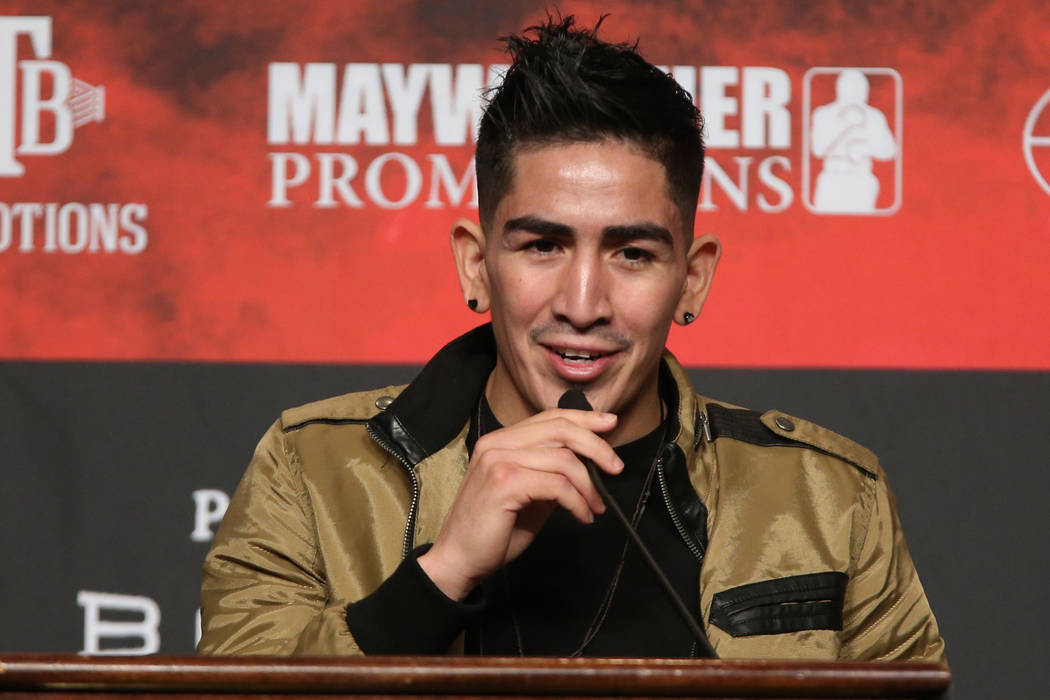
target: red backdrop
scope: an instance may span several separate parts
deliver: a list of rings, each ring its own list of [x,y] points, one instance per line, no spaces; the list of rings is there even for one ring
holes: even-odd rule
[[[542,17],[539,3],[449,13],[444,3],[380,2],[185,2],[181,3],[5,2],[0,15],[50,17],[50,56],[44,56],[26,32],[16,37],[17,61],[57,61],[95,91],[84,98],[101,117],[76,127],[69,147],[56,155],[13,154],[25,174],[0,177],[0,357],[40,359],[420,363],[456,332],[479,322],[462,304],[448,251],[447,232],[456,216],[476,216],[476,209],[439,187],[438,206],[429,207],[436,155],[458,179],[467,171],[473,146],[437,143],[434,112],[450,98],[434,76],[467,65],[503,62],[494,38]],[[730,7],[682,9],[669,3],[570,3],[562,8],[589,22],[608,11],[602,34],[613,40],[640,35],[642,53],[686,81],[693,69],[702,110],[704,84],[734,68],[712,108],[721,129],[708,155],[742,192],[713,180],[696,229],[719,234],[726,248],[708,305],[698,324],[672,332],[671,347],[687,365],[756,367],[1050,368],[1050,220],[1050,147],[1050,110],[1040,100],[1050,89],[1050,19],[1040,3],[944,2],[920,3],[738,3]],[[892,68],[868,73],[871,105],[885,116],[898,153],[872,169],[882,188],[875,208],[895,211],[873,215],[819,214],[807,207],[803,177],[806,77],[814,67]],[[380,144],[336,143],[283,143],[267,135],[276,113],[268,101],[273,63],[289,63],[302,78],[311,64],[330,64],[337,78],[317,99],[331,99],[346,140],[374,138]],[[427,76],[418,114],[397,114],[389,83],[345,82],[348,64],[395,64]],[[136,253],[92,249],[91,205],[110,204],[133,225],[117,224],[119,238],[145,247]],[[360,169],[347,183],[363,206],[349,206],[333,188],[335,207],[317,207],[323,157],[344,166],[348,159],[317,154],[344,154]],[[0,78],[0,96],[15,119],[14,146],[24,146],[29,63]],[[756,147],[721,147],[785,83],[789,88]],[[305,183],[287,189],[290,206],[274,207],[274,153],[310,164]],[[368,168],[382,196],[396,201],[407,191],[406,164],[420,173],[420,192],[403,207],[383,208],[369,196]],[[832,101],[837,70],[810,73],[812,108]],[[771,67],[786,80],[745,95],[747,67]],[[27,203],[53,203],[55,249],[49,252],[46,206],[27,224]],[[38,110],[41,142],[53,141],[59,110]],[[47,64],[39,97],[45,100],[61,79]],[[789,121],[786,146],[772,135],[784,109]],[[812,179],[822,166],[816,157],[809,161]]]

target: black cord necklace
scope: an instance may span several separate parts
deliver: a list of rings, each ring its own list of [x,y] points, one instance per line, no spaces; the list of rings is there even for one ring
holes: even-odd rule
[[[625,566],[631,542],[629,536],[624,542],[616,569],[603,595],[597,611],[587,628],[579,645],[569,656],[580,657],[596,637],[607,617]],[[665,408],[662,400],[659,401],[661,435],[633,513],[631,519],[632,528],[637,528],[645,512],[652,489],[653,480],[659,466],[661,453],[667,437],[667,424]],[[514,593],[507,574],[507,567],[503,566],[500,573],[508,602],[518,655],[526,656],[525,647],[514,601]],[[478,439],[491,429],[483,424],[482,406],[485,398],[483,393],[478,402],[476,418],[477,434]],[[484,654],[484,641],[479,633],[479,654]],[[691,657],[695,653],[691,650]]]

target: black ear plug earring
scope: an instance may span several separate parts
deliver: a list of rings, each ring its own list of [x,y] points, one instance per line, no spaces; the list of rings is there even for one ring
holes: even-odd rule
[[[471,311],[476,311],[478,306],[478,301],[475,299],[470,299],[466,302]]]
[[[683,316],[683,322],[687,325],[692,323],[695,319],[695,315],[689,312],[685,312]]]

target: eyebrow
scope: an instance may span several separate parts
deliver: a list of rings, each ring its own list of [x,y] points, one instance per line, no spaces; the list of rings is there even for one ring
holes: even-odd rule
[[[604,242],[621,243],[639,239],[650,240],[674,248],[674,236],[667,228],[653,223],[645,223],[609,226],[603,229],[601,235]],[[575,229],[565,224],[551,221],[532,215],[527,215],[507,220],[502,228],[505,235],[514,231],[525,231],[541,235],[559,237],[570,237],[575,235]]]
[[[671,232],[665,227],[650,223],[628,225],[606,227],[602,232],[603,239],[618,242],[627,242],[633,240],[649,240],[666,245],[674,249],[674,238]]]
[[[573,228],[565,224],[549,221],[533,215],[527,215],[506,221],[503,228],[504,234],[520,230],[538,234],[563,237],[572,236],[575,232]]]

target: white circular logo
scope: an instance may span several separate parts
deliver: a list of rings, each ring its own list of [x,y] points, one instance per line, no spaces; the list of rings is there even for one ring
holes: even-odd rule
[[[1050,102],[1050,89],[1037,102],[1026,119],[1023,135],[1023,149],[1026,163],[1032,175],[1045,192],[1050,196],[1050,184],[1035,162],[1034,149],[1050,147],[1050,133],[1037,135],[1033,133],[1037,122]]]

